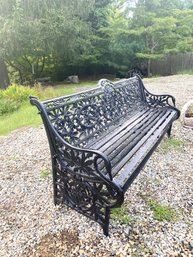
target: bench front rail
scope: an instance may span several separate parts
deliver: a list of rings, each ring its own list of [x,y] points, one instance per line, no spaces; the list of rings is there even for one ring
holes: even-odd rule
[[[115,84],[107,80],[100,80],[97,88],[71,95],[48,100],[42,102],[34,97],[30,97],[31,103],[37,106],[41,115],[47,134],[49,142],[52,160],[54,195],[54,200],[55,204],[65,204],[70,207],[99,223],[102,227],[105,235],[108,235],[108,231],[110,214],[110,209],[116,207],[121,206],[124,200],[124,194],[153,152],[165,134],[170,135],[173,121],[177,119],[180,114],[179,110],[175,107],[175,100],[173,96],[167,95],[154,95],[148,92],[144,86],[140,78],[136,76],[132,78],[120,81]]]

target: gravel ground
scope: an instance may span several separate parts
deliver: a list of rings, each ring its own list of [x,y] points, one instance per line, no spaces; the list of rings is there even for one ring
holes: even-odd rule
[[[51,257],[78,256],[83,257],[90,256],[150,256],[154,257],[167,256],[189,257],[193,255],[193,164],[193,131],[182,127],[179,119],[173,126],[172,134],[174,138],[184,141],[180,146],[166,150],[163,141],[127,192],[124,205],[133,220],[130,225],[123,225],[116,221],[111,220],[110,231],[110,237],[104,237],[100,226],[72,210],[54,206],[52,192],[52,179],[50,168],[49,148],[43,127],[35,128],[25,128],[15,131],[6,137],[0,138],[0,169],[1,173],[0,182],[0,257],[28,256]],[[193,76],[174,76],[151,79],[145,79],[145,84],[150,91],[156,93],[169,93],[175,96],[177,100],[177,105],[180,109],[189,100],[193,99]],[[155,199],[158,203],[170,205],[177,212],[176,220],[160,222],[154,219],[153,213],[144,199]],[[46,177],[41,177],[41,172],[46,169],[50,174]]]

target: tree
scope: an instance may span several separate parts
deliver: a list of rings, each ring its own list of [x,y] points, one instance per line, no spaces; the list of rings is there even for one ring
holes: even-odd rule
[[[130,20],[125,17],[124,16],[122,11],[114,6],[112,6],[112,7],[108,14],[107,18],[108,26],[101,28],[101,32],[102,30],[108,37],[109,42],[108,47],[109,45],[108,50],[109,54],[108,59],[109,65],[113,66],[115,69],[122,70],[128,70],[128,67],[134,62],[135,56],[135,52],[138,48],[138,45],[134,40],[133,36],[130,36],[129,31],[129,26]]]
[[[5,60],[0,59],[0,89],[5,89],[9,86],[10,82],[9,78],[8,73],[7,67],[4,61]]]
[[[78,55],[88,51],[89,45],[87,41],[88,35],[92,32],[87,21],[88,16],[94,5],[94,0],[89,1],[77,0],[69,1],[53,0],[55,1],[47,0],[38,1],[40,0],[29,1],[23,0],[10,0],[7,2],[3,0],[0,5],[0,10],[6,10],[6,12],[0,12],[0,21],[2,25],[0,32],[0,40],[1,50],[0,54],[2,59],[18,72],[21,83],[25,80],[32,81],[41,75],[45,69],[45,66],[49,66],[51,70],[56,70],[59,64],[66,62],[67,63],[74,62]]]
[[[147,67],[148,77],[151,73],[150,68],[152,59],[158,59],[163,57],[166,51],[170,46],[174,36],[173,30],[175,29],[175,25],[176,21],[173,17],[159,17],[155,13],[148,11],[144,12],[142,7],[141,10],[137,10],[137,13],[135,13],[135,17],[132,21],[132,29],[130,30],[130,34],[134,35],[141,44],[140,51],[136,52],[137,57],[143,60],[147,60]]]
[[[136,53],[137,57],[147,60],[148,74],[149,76],[150,74],[151,59],[158,59],[163,57],[169,53],[191,51],[193,50],[192,38],[193,28],[193,12],[190,10],[181,9],[184,3],[175,0],[171,1],[155,0],[142,0],[137,3],[133,16],[132,23],[133,32],[137,37],[138,39],[142,39],[143,43],[142,46],[141,51]]]
[[[101,30],[101,27],[105,27],[108,26],[107,19],[107,15],[109,11],[109,7],[112,1],[113,0],[95,0],[94,9],[90,12],[89,16],[88,21],[91,25],[92,32],[89,37],[90,47],[89,51],[85,53],[86,54],[81,57],[84,57],[80,60],[79,64],[86,68],[86,72],[88,73],[89,71],[93,73],[97,73],[97,68],[102,69],[105,73],[104,69],[107,65],[106,66],[108,59],[108,45],[109,43],[107,35]]]

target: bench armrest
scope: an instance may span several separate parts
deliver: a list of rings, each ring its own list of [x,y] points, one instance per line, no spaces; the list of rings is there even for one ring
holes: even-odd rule
[[[175,107],[175,98],[171,95],[165,94],[161,95],[153,94],[149,92],[145,89],[144,91],[145,95],[145,98],[148,104],[152,106],[164,106],[162,107],[166,106]]]
[[[135,75],[138,79],[141,85],[141,87],[143,91],[144,96],[144,100],[146,101],[149,106],[154,107],[169,107],[173,109],[177,112],[177,119],[180,115],[180,111],[176,108],[175,99],[176,98],[171,95],[167,94],[164,94],[161,95],[150,93],[145,87],[142,80],[141,80],[140,76],[136,75]]]
[[[176,108],[175,102],[175,98],[171,95],[167,94],[159,95],[150,93],[145,87],[144,90],[145,99],[149,106],[154,107],[169,107],[173,109],[177,112],[177,117],[178,119],[180,115],[180,111]]]
[[[111,167],[111,163],[106,155],[98,151],[90,150],[92,149],[80,148],[71,145],[61,138],[57,132],[56,131],[57,135],[56,134],[55,137],[57,149],[56,148],[57,153],[59,149],[59,151],[58,155],[61,155],[62,158],[64,158],[70,162],[74,163],[77,166],[76,169],[82,169],[86,171],[91,173],[92,172],[106,180],[107,179],[112,181]],[[101,167],[103,167],[103,171],[102,172]]]

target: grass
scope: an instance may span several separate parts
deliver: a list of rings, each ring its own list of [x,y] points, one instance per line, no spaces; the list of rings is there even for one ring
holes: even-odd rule
[[[188,69],[184,70],[177,72],[177,75],[193,75],[193,69]]]
[[[5,135],[16,129],[26,126],[37,126],[41,124],[41,119],[39,115],[37,115],[37,109],[30,105],[26,103],[26,104],[23,105],[19,110],[8,115],[1,116],[0,119],[0,135]]]
[[[40,176],[40,177],[44,179],[48,177],[50,174],[51,173],[47,170],[46,169],[42,169]]]
[[[85,90],[89,88],[96,87],[96,83],[94,82],[86,82],[83,84],[84,83],[76,84],[67,84],[56,86],[52,86],[46,87],[46,89],[45,90],[41,88],[37,88],[40,93],[40,99],[43,100],[53,98],[60,96],[72,94],[80,91]]]
[[[160,149],[161,149],[161,152],[166,153],[171,150],[174,149],[175,149],[183,145],[184,143],[185,142],[179,139],[173,138],[168,138],[162,145]]]
[[[177,216],[175,210],[173,210],[170,206],[166,205],[163,205],[154,200],[150,199],[146,200],[146,202],[149,207],[153,212],[153,217],[155,220],[162,221],[172,221],[176,220]]]
[[[123,205],[122,207],[118,208],[115,208],[111,210],[111,216],[114,220],[118,221],[122,224],[124,224],[128,225],[134,220],[133,217],[131,217],[128,213],[127,207],[126,209]]]
[[[35,127],[41,124],[42,122],[40,116],[41,115],[37,115],[38,111],[36,107],[32,106],[31,106],[29,102],[25,102],[18,110],[12,113],[5,115],[0,116],[0,136],[2,135],[6,135],[16,129],[27,126],[35,126]],[[86,89],[94,87],[96,87],[96,83],[94,82],[85,82],[84,84],[74,85],[75,84],[69,85],[63,85],[51,87],[47,87],[46,89],[39,88],[38,91],[41,100],[53,98],[59,96],[71,94]]]

